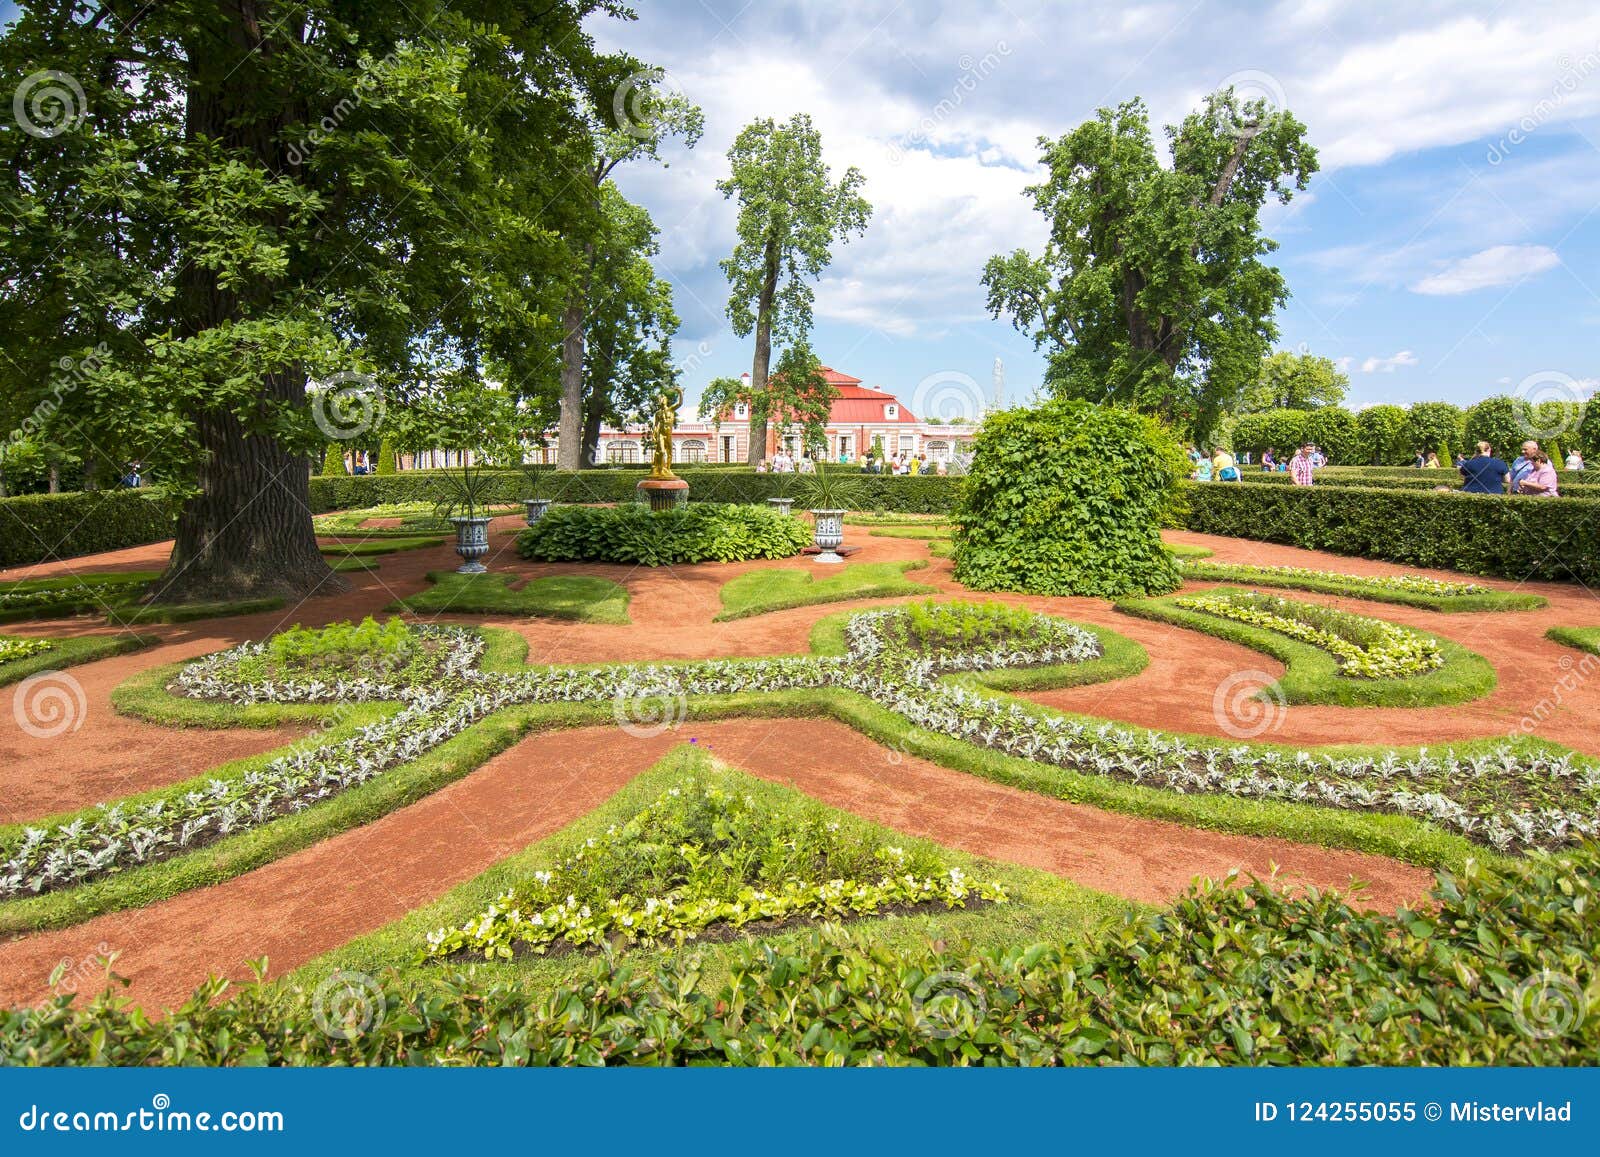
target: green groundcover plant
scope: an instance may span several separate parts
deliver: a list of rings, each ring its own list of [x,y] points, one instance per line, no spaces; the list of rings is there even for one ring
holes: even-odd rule
[[[49,640],[0,636],[0,665],[32,657],[51,650],[55,644]]]
[[[1178,444],[1154,419],[1131,411],[1074,400],[1057,400],[1033,409],[1015,409],[989,415],[974,439],[974,462],[962,485],[953,538],[956,580],[972,589],[1022,591],[1039,594],[1111,597],[1168,592],[1181,581],[1172,555],[1162,547],[1159,531],[1187,467]]]
[[[1180,607],[1277,632],[1335,655],[1344,676],[1373,679],[1402,678],[1436,669],[1445,663],[1439,644],[1425,636],[1382,621],[1335,609],[1250,591],[1220,590],[1173,600]]]
[[[165,1017],[153,1020],[110,993],[76,1005],[65,995],[39,1007],[0,1012],[0,1064],[81,1065],[447,1064],[452,1065],[684,1064],[1041,1065],[1591,1064],[1600,1049],[1600,973],[1595,964],[1600,936],[1600,853],[1588,845],[1495,868],[1472,862],[1458,875],[1440,874],[1428,904],[1388,914],[1360,909],[1339,893],[1301,889],[1288,893],[1263,880],[1204,882],[1164,911],[1136,913],[1092,943],[974,951],[958,943],[897,950],[825,927],[791,948],[757,942],[731,947],[727,970],[714,980],[699,974],[694,956],[671,952],[643,967],[607,957],[580,981],[550,989],[458,968],[436,976],[326,977],[316,988],[251,983],[235,991],[214,980]],[[330,989],[355,993],[353,1022],[328,1033]]]
[[[1446,611],[1492,611],[1537,609],[1548,604],[1542,596],[1497,590],[1481,584],[1438,579],[1419,575],[1358,576],[1291,566],[1263,566],[1223,563],[1201,558],[1179,555],[1179,565],[1185,579],[1292,588]]]
[[[523,558],[542,561],[594,561],[649,565],[786,558],[799,553],[812,539],[807,523],[764,507],[731,504],[693,503],[676,509],[656,512],[635,504],[612,507],[557,506],[516,538],[516,549]]]
[[[519,953],[543,954],[564,949],[681,943],[707,934],[806,919],[843,919],[927,906],[965,907],[969,901],[1004,901],[1004,892],[923,851],[894,846],[868,825],[835,821],[823,806],[779,789],[686,777],[631,818],[586,841],[547,870],[538,871],[459,928],[440,928],[428,936],[425,955],[434,959],[475,956],[508,959]]]

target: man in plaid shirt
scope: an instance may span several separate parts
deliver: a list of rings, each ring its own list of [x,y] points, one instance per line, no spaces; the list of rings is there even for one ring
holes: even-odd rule
[[[1289,470],[1293,484],[1297,486],[1312,486],[1314,481],[1314,463],[1309,445],[1302,445],[1290,461]]]

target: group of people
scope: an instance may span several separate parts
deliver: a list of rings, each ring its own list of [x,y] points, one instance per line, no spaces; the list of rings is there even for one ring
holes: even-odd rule
[[[1280,459],[1275,449],[1267,449],[1261,458],[1260,469],[1263,473],[1288,473],[1294,485],[1309,486],[1314,483],[1314,471],[1327,464],[1327,457],[1316,444],[1303,444],[1290,458]],[[1235,482],[1241,480],[1241,462],[1229,451],[1220,447],[1210,456],[1196,447],[1189,447],[1188,454],[1191,464],[1191,478],[1203,482]],[[1243,463],[1249,465],[1249,455],[1245,454]]]
[[[1458,458],[1456,465],[1463,478],[1462,492],[1486,494],[1518,494],[1543,497],[1559,497],[1559,481],[1555,465],[1534,439],[1522,443],[1518,457],[1509,465],[1494,453],[1489,442],[1478,441],[1475,456]],[[1574,451],[1565,462],[1569,470],[1580,470],[1584,467],[1581,456]]]
[[[931,474],[942,477],[948,474],[948,464],[942,460],[930,460],[926,454],[914,454],[907,452],[883,457],[864,455],[855,461],[863,473],[908,476]],[[755,467],[757,473],[791,473],[810,474],[816,471],[816,460],[807,456],[793,456],[781,449],[773,458],[760,460]],[[837,463],[842,466],[850,465],[852,460],[848,454],[840,453]]]

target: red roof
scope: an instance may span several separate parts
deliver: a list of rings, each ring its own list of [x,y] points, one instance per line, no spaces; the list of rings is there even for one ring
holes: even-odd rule
[[[821,370],[822,375],[839,393],[831,406],[830,425],[867,424],[889,422],[915,424],[918,420],[894,395],[862,386],[859,379],[824,366]],[[885,405],[899,406],[896,418],[886,418]]]

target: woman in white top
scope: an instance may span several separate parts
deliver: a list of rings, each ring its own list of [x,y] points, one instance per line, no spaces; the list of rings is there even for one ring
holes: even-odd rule
[[[1584,461],[1581,455],[1577,449],[1573,449],[1567,456],[1565,462],[1565,468],[1570,471],[1581,471],[1585,469]]]

